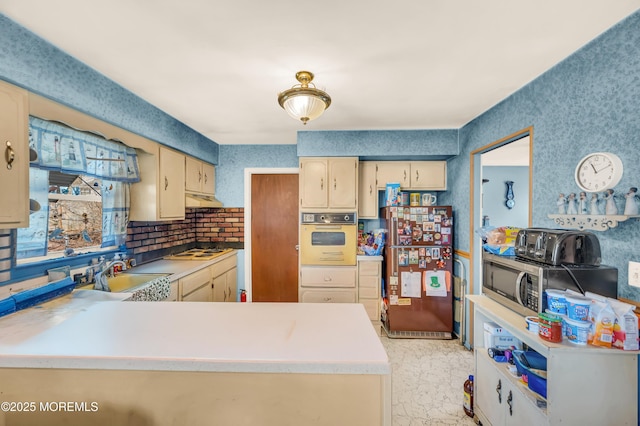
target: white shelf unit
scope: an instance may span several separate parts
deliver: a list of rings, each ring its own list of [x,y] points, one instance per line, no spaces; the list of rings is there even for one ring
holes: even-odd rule
[[[566,341],[558,344],[545,341],[536,334],[527,331],[524,317],[483,295],[469,295],[468,299],[473,303],[474,315],[474,333],[476,369],[474,388],[474,411],[483,423],[495,426],[503,424],[532,425],[634,425],[638,424],[638,351],[626,351],[589,346],[578,346]],[[547,400],[546,409],[537,406],[537,399],[542,399],[520,383],[518,379],[507,372],[505,364],[495,362],[488,357],[483,338],[485,322],[494,322],[547,359]],[[498,402],[496,383],[502,384],[502,401]],[[512,394],[512,411],[510,414],[507,402],[509,390]],[[490,395],[482,395],[483,390]]]

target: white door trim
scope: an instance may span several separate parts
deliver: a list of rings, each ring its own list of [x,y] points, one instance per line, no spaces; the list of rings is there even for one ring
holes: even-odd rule
[[[251,178],[253,174],[299,174],[299,168],[245,168],[244,173],[244,254],[245,288],[248,302],[252,302],[252,276],[251,239]]]

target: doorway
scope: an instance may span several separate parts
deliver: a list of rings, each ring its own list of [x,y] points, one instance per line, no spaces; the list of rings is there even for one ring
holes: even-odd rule
[[[525,212],[526,217],[520,219],[513,225],[525,227],[531,227],[532,216],[533,170],[532,164],[533,158],[533,127],[531,126],[470,152],[470,186],[471,190],[470,209],[470,243],[469,294],[481,294],[481,278],[473,278],[482,276],[482,239],[475,231],[483,226],[483,163],[489,164],[491,156],[501,156],[512,157],[520,164],[525,164],[527,168],[528,180],[528,187],[516,201]],[[474,320],[472,310],[468,309],[469,315],[468,330],[473,330]],[[506,226],[510,223],[496,223],[492,222],[491,225],[498,226]],[[473,346],[473,333],[469,333],[470,345]],[[521,162],[521,156],[526,156],[527,162]],[[518,150],[515,154],[513,148]]]
[[[259,302],[298,302],[298,230],[299,226],[298,209],[299,200],[298,191],[298,169],[245,169],[245,280],[248,301]]]

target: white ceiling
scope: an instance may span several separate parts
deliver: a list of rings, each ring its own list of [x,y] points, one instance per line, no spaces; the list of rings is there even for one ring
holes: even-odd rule
[[[459,128],[518,89],[639,8],[640,0],[394,0],[326,0],[318,3],[289,0],[113,0],[105,1],[69,0],[0,0],[0,12],[219,144],[295,144],[297,130],[347,130]],[[277,93],[296,84],[294,74],[302,69],[314,72],[316,85],[330,94],[333,103],[323,116],[305,126],[289,117],[277,104]]]

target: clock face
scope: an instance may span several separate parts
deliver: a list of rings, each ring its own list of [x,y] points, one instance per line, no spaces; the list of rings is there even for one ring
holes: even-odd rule
[[[575,179],[577,184],[583,191],[590,192],[598,192],[613,188],[620,180],[622,176],[623,168],[621,160],[615,154],[609,153],[594,153],[586,156],[578,163],[575,172]]]

